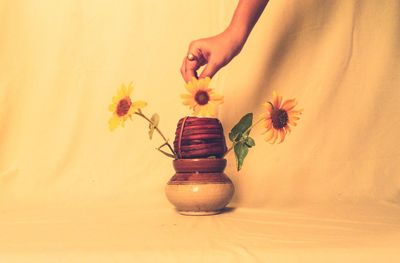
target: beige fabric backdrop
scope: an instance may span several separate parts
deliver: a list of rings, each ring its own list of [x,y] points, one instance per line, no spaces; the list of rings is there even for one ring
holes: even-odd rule
[[[214,259],[228,259],[235,254],[238,260],[288,259],[283,248],[271,251],[265,248],[295,240],[311,240],[313,248],[327,243],[329,248],[341,248],[341,243],[359,244],[353,238],[363,232],[373,240],[382,240],[381,249],[374,255],[393,255],[394,248],[400,244],[400,149],[397,138],[400,133],[400,1],[355,1],[271,1],[241,54],[214,78],[212,85],[225,96],[225,103],[218,112],[227,132],[242,115],[250,111],[260,114],[262,101],[270,98],[273,89],[288,97],[296,97],[304,111],[298,126],[283,144],[272,146],[263,141],[260,128],[254,131],[257,146],[250,152],[241,173],[235,171],[233,156],[229,156],[228,172],[237,189],[232,205],[238,209],[215,218],[182,218],[175,214],[162,191],[173,171],[171,161],[154,150],[161,140],[147,141],[147,126],[140,118],[111,134],[107,129],[108,105],[118,86],[132,81],[135,87],[134,97],[148,101],[147,113],[160,112],[161,127],[172,140],[177,120],[190,113],[181,103],[179,96],[184,90],[179,68],[189,41],[218,33],[227,27],[237,1],[213,1],[57,0],[0,0],[0,172],[1,254],[11,262],[25,256],[33,261],[56,257],[70,262],[107,260],[110,255],[121,261],[136,257],[188,262],[186,256],[177,256],[183,246],[194,253],[180,254],[199,260],[210,260],[212,247],[220,249]],[[307,226],[322,224],[329,233],[313,228],[303,232],[287,228],[278,233],[265,222],[305,220],[310,216]],[[314,250],[314,256],[306,250],[296,250],[297,260],[321,259],[330,254],[331,261],[340,258],[340,250]],[[325,238],[339,229],[337,221],[323,221],[329,215],[353,219],[338,236],[328,242]],[[355,250],[342,252],[370,259],[357,244]],[[192,244],[185,239],[187,231],[195,237]],[[203,241],[201,251],[196,250],[197,238]],[[240,226],[241,231],[239,240],[232,232]],[[157,229],[162,224],[168,228],[160,235]]]

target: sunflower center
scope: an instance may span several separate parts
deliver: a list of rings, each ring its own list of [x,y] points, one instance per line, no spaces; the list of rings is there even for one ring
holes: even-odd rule
[[[281,129],[284,127],[285,127],[288,122],[288,115],[286,111],[282,109],[276,109],[272,111],[271,116],[272,123],[274,128],[277,129]]]
[[[207,92],[202,90],[201,90],[197,92],[195,96],[195,101],[200,105],[206,105],[209,101],[210,98]]]
[[[127,97],[119,101],[116,112],[119,117],[126,115],[128,112],[132,103],[129,97]]]

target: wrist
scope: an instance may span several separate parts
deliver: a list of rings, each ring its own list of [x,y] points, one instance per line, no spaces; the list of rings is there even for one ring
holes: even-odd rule
[[[249,33],[247,29],[243,27],[237,26],[231,24],[231,25],[228,26],[224,32],[228,37],[229,38],[231,43],[235,46],[238,52],[240,52],[240,51],[244,45],[249,35]]]

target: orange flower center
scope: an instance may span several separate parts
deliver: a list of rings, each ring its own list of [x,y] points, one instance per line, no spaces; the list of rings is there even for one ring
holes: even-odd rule
[[[274,109],[271,114],[271,118],[273,126],[276,129],[281,129],[287,125],[288,121],[288,115],[286,111],[282,109]]]
[[[125,97],[125,98],[120,100],[117,106],[116,112],[118,116],[122,117],[123,116],[127,114],[129,110],[131,105],[132,105],[131,99],[129,97]]]
[[[197,92],[195,96],[195,101],[200,105],[206,105],[208,103],[210,98],[207,92],[202,90],[201,90],[197,91]]]

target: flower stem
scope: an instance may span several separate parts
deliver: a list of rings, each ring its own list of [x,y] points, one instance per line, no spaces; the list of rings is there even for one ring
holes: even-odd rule
[[[160,151],[161,151],[160,148],[166,145],[170,150],[172,154],[173,155],[169,155],[162,151],[163,153],[172,158],[177,158],[175,153],[172,147],[169,143],[168,140],[163,134],[160,129],[156,126],[155,125],[155,130],[157,131],[164,141],[164,144],[158,148],[156,148]],[[148,117],[144,115],[140,109],[139,108],[138,112],[135,112],[136,115],[140,116],[146,120],[151,124],[153,124],[153,123]]]
[[[263,119],[264,118],[261,118],[258,120],[247,129],[243,134],[250,133],[251,129],[260,123]],[[237,143],[233,142],[232,146],[228,148],[228,149],[225,153],[223,157],[225,157],[229,152],[233,150],[233,149],[236,144]]]

